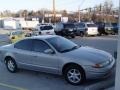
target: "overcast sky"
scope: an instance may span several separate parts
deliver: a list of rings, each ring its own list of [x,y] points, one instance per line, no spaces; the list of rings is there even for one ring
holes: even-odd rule
[[[54,0],[0,0],[0,11],[6,10],[17,11],[21,9],[34,10],[38,10],[42,8],[44,8],[52,10],[52,1]],[[104,2],[106,0],[55,0],[56,2],[56,9],[59,10],[63,10],[65,9],[69,11],[74,11],[78,10],[79,5],[81,9],[83,9],[89,7],[94,7],[95,5],[99,5],[99,4]],[[113,2],[114,6],[114,7],[118,7],[119,6],[118,3],[119,5],[119,0],[110,0]]]

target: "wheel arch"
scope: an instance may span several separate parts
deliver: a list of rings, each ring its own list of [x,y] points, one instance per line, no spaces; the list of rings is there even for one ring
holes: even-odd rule
[[[5,64],[7,60],[9,58],[11,58],[15,61],[13,57],[9,55],[7,56],[5,56],[4,60]]]
[[[83,73],[86,79],[86,76],[85,71],[82,66],[76,63],[71,62],[66,64],[65,64],[62,69],[62,75],[64,75],[65,71],[66,68],[70,66],[76,66],[80,68],[80,69]]]

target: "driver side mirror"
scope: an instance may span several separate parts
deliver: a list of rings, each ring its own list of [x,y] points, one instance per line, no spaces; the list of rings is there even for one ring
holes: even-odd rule
[[[55,54],[55,52],[51,49],[47,49],[43,52],[46,54]]]

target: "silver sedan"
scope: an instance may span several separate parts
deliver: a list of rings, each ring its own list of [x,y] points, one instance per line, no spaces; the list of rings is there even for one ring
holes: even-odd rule
[[[107,53],[107,52],[89,47],[85,47],[79,46],[69,40],[59,36],[53,35],[44,35],[40,36],[30,37],[17,42],[13,44],[7,45],[0,47],[0,54],[1,62],[5,63],[6,66],[8,70],[9,71],[13,73],[17,72],[19,68],[29,69],[32,70],[50,73],[56,74],[63,75],[67,81],[71,84],[76,85],[78,85],[85,81],[87,79],[91,79],[102,78],[109,74],[110,76],[110,73],[114,66],[115,62],[115,61],[111,54]]]

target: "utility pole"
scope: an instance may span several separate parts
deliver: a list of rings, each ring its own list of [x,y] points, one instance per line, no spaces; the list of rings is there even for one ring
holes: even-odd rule
[[[55,0],[53,0],[53,13],[54,23],[56,23],[56,13],[55,4]]]
[[[43,9],[43,16],[42,23],[45,23],[44,18],[45,20],[45,11]]]
[[[91,23],[91,12],[92,8],[88,8],[89,16],[89,20]]]
[[[103,18],[102,14],[103,16],[102,11],[102,5],[100,4],[99,8],[99,12],[101,21],[102,23]]]
[[[79,19],[79,23],[81,21],[80,10],[80,5],[78,8],[78,13],[79,17],[78,15]]]

